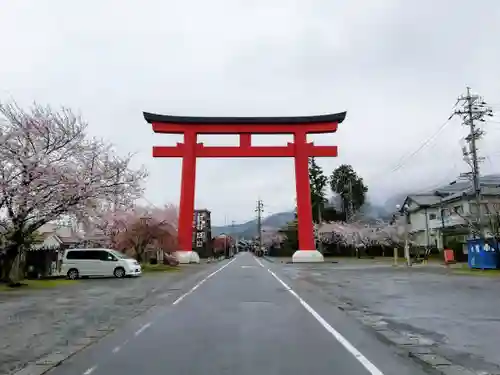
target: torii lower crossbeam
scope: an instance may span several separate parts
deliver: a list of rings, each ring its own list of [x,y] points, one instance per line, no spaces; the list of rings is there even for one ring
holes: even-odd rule
[[[323,133],[336,131],[338,123],[343,121],[345,113],[330,115],[284,118],[202,118],[167,116],[144,113],[145,119],[152,124],[155,132],[184,134],[184,141],[174,146],[154,146],[153,157],[182,157],[182,172],[179,223],[179,250],[177,254],[182,263],[200,260],[192,251],[193,216],[195,193],[196,161],[198,157],[218,158],[223,157],[293,157],[295,164],[299,249],[293,256],[293,262],[314,262],[323,261],[323,256],[316,249],[314,237],[308,168],[308,158],[313,156],[318,157],[337,157],[337,146],[317,146],[307,142],[307,133]],[[294,142],[283,146],[251,146],[251,133],[255,134],[284,133],[294,134]],[[207,146],[197,142],[197,134],[240,134],[240,146],[220,147]]]

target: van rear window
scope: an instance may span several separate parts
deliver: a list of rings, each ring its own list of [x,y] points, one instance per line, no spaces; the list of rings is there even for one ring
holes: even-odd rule
[[[85,259],[84,257],[85,253],[84,251],[68,251],[66,257],[68,259]]]

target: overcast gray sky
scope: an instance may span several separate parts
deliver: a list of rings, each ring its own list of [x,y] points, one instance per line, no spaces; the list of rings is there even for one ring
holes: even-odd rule
[[[458,95],[469,85],[500,112],[500,1],[431,0],[158,0],[136,1],[0,0],[0,34],[2,38],[0,65],[0,100],[14,99],[23,105],[32,102],[69,106],[82,113],[89,122],[91,134],[112,140],[121,153],[138,152],[136,164],[145,164],[150,171],[146,196],[153,204],[178,203],[180,179],[180,159],[152,159],[150,146],[174,144],[182,139],[176,136],[155,135],[142,117],[142,110],[168,114],[217,116],[304,115],[349,111],[337,134],[310,137],[318,144],[337,144],[340,152],[339,158],[319,160],[327,174],[341,163],[351,163],[369,185],[371,201],[382,202],[394,192],[411,189],[416,190],[453,180],[457,174],[468,170],[460,156],[460,138],[466,133],[457,120],[452,120],[427,147],[392,172],[402,156],[415,150],[446,121]],[[269,214],[294,207],[295,192],[293,162],[286,159],[214,159],[198,161],[196,206],[212,209],[215,224],[252,218],[257,198],[262,198]],[[482,145],[485,172],[499,172],[500,120],[484,125],[488,133]],[[205,144],[224,145],[236,144],[237,136],[203,136]],[[291,136],[255,136],[255,144],[285,144]]]

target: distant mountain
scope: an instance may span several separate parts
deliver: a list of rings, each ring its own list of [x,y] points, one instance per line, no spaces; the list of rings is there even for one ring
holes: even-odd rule
[[[390,211],[384,206],[372,204],[370,202],[366,202],[360,210],[359,215],[362,220],[369,222],[377,220],[387,220],[391,218],[392,212]]]
[[[403,205],[404,202],[406,198],[412,192],[402,192],[394,195],[387,199],[383,206],[387,211],[393,213],[397,211],[396,206],[399,205]]]
[[[231,235],[236,235],[245,238],[251,238],[257,235],[257,220],[256,219],[240,224],[236,224],[233,226],[212,226],[212,234],[214,237],[223,233]],[[294,211],[284,212],[274,214],[262,219],[262,226],[264,230],[276,230],[282,228],[290,221],[294,220],[295,216]]]

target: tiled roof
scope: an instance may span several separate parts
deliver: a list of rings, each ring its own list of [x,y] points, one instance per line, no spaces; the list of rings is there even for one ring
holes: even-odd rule
[[[440,202],[440,198],[436,196],[427,194],[413,194],[415,195],[410,195],[407,197],[416,203],[421,206],[430,205],[436,204]]]
[[[429,191],[417,194],[412,194],[407,197],[416,203],[420,206],[432,206],[440,203],[441,199],[445,202],[459,198],[465,195],[473,194],[474,190],[470,181],[460,180],[437,188]],[[500,175],[488,175],[480,177],[480,182],[482,193],[486,195],[500,195]],[[442,197],[437,196],[436,193],[439,193]]]

